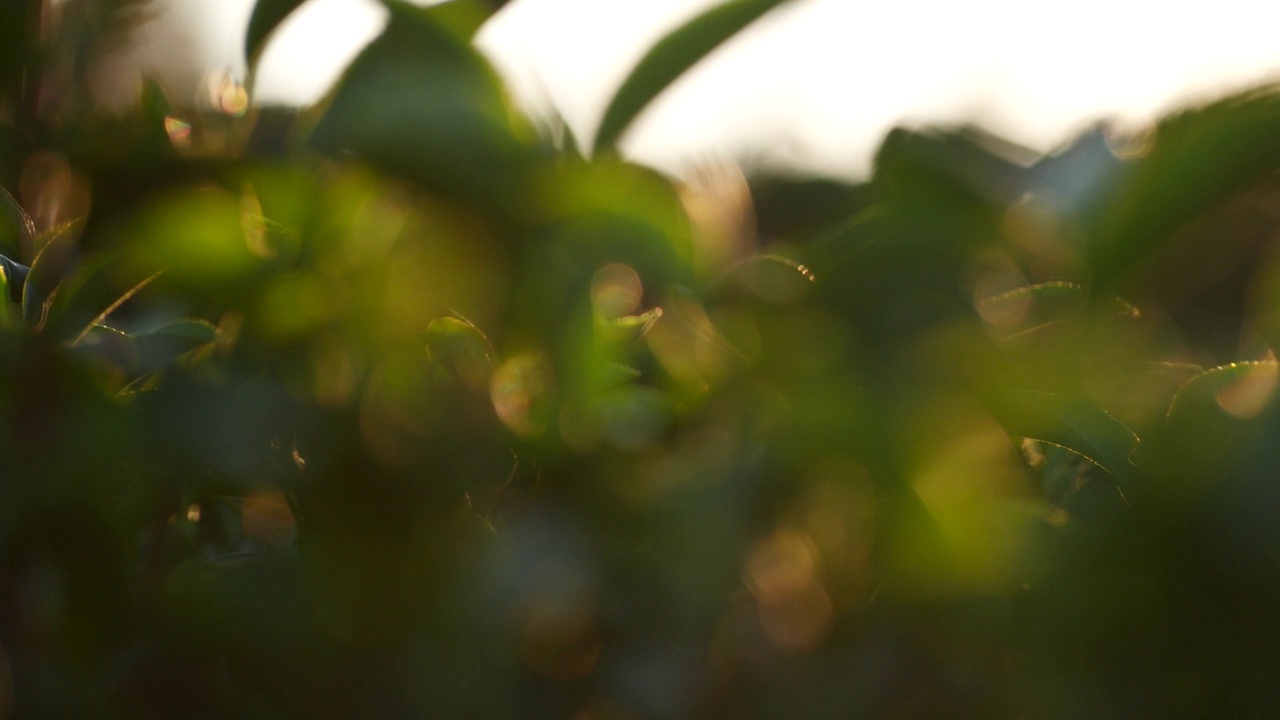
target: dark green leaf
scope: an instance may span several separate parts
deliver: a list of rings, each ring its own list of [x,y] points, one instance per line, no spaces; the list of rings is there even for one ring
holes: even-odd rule
[[[23,252],[32,252],[35,244],[36,229],[30,217],[13,196],[5,188],[0,188],[0,251],[15,258],[22,257]]]
[[[503,218],[527,201],[530,183],[525,166],[533,151],[494,70],[470,45],[466,24],[444,21],[428,9],[387,0],[390,16],[386,29],[350,64],[309,140],[314,147],[329,153],[353,152],[381,168],[415,181],[434,192],[479,205]]]
[[[478,0],[452,0],[427,7],[423,10],[431,16],[434,21],[453,32],[459,37],[470,41],[493,12],[485,3]],[[384,4],[390,6],[395,4],[395,0],[384,0]]]
[[[196,318],[184,318],[179,320],[168,322],[134,336],[140,356],[140,362],[143,369],[150,370],[167,367],[180,357],[192,351],[215,342],[218,337],[218,330],[209,322]]]
[[[1138,446],[1138,438],[1130,429],[1090,401],[1037,391],[1019,391],[1010,394],[999,410],[1000,420],[1012,435],[1042,441],[1068,449],[1084,457],[1110,473],[1120,482],[1132,477],[1136,469],[1131,459]]]
[[[41,330],[48,319],[48,312],[58,290],[75,260],[77,237],[72,228],[68,227],[49,238],[33,261],[23,291],[22,308],[24,323]]]
[[[1154,132],[1148,152],[1137,161],[1101,211],[1088,253],[1096,288],[1101,289],[1161,266],[1151,263],[1153,257],[1168,262],[1175,256],[1188,266],[1204,271],[1220,260],[1223,243],[1240,234],[1232,232],[1226,239],[1215,234],[1211,240],[1191,249],[1171,239],[1195,220],[1257,183],[1280,162],[1280,138],[1274,130],[1280,122],[1280,96],[1273,87],[1234,96],[1209,104],[1179,112],[1162,120]]]
[[[435,319],[422,334],[428,357],[432,362],[458,378],[467,385],[478,390],[487,390],[492,368],[492,360],[495,355],[494,348],[484,333],[467,321],[453,317]]]
[[[1273,406],[1279,366],[1274,361],[1234,363],[1204,371],[1184,383],[1171,402],[1160,436],[1157,456],[1172,477],[1179,478],[1191,488],[1223,477],[1233,467],[1249,458],[1262,456],[1262,449],[1271,446],[1265,422],[1259,422]]]
[[[731,0],[699,15],[661,40],[645,55],[631,72],[611,101],[604,115],[593,146],[594,155],[614,146],[633,121],[647,105],[675,80],[717,47],[765,14],[788,0]]]
[[[245,56],[251,67],[256,63],[269,37],[286,18],[305,2],[305,0],[257,0],[250,17],[245,38]]]

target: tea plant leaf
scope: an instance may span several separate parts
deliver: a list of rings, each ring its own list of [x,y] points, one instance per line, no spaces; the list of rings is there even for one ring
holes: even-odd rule
[[[477,0],[452,0],[422,8],[423,12],[431,16],[434,21],[451,30],[459,37],[470,42],[483,24],[492,14],[492,10],[484,3]],[[396,4],[396,0],[383,0],[383,4],[390,7]]]
[[[30,268],[16,262],[5,256],[0,255],[0,269],[4,276],[4,289],[0,291],[0,298],[8,297],[13,303],[20,303],[22,298],[22,291]]]
[[[161,369],[171,365],[180,358],[216,342],[219,337],[218,329],[207,321],[197,318],[185,318],[164,323],[147,331],[134,334],[140,357],[140,363],[143,369]]]
[[[475,325],[456,317],[445,317],[434,320],[420,336],[424,342],[428,358],[445,371],[457,377],[466,385],[475,389],[487,388],[492,373],[495,351],[489,339]]]
[[[168,337],[181,340],[195,346],[206,344],[215,341],[218,335],[218,330],[214,325],[202,319],[196,318],[185,318],[165,323],[145,332],[136,333],[136,337],[142,338],[149,337]]]
[[[1167,423],[1177,422],[1179,415],[1194,412],[1197,406],[1212,406],[1224,413],[1241,418],[1253,417],[1258,414],[1273,397],[1280,364],[1274,361],[1259,361],[1255,362],[1238,362],[1209,369],[1190,378],[1180,387],[1171,402],[1166,418]]]
[[[1181,386],[1171,402],[1158,438],[1159,456],[1171,477],[1182,479],[1188,488],[1194,488],[1212,479],[1220,479],[1243,458],[1259,455],[1259,449],[1270,445],[1266,420],[1268,409],[1273,407],[1280,365],[1273,361],[1235,363],[1210,369],[1192,377]]]
[[[11,295],[11,289],[9,277],[8,262],[0,262],[0,328],[7,328],[12,326],[14,318],[11,303],[5,301],[3,298]],[[0,256],[0,260],[7,261],[7,259]]]
[[[32,251],[35,245],[36,229],[31,218],[12,195],[5,188],[0,188],[0,247],[16,256],[20,256],[23,251]]]
[[[49,309],[73,262],[76,254],[76,234],[69,232],[70,226],[65,226],[63,231],[53,234],[41,248],[31,265],[23,290],[22,304],[23,320],[28,325],[42,330],[49,318]]]
[[[309,138],[312,148],[336,154],[353,152],[378,167],[414,181],[439,194],[483,206],[497,216],[506,216],[528,199],[527,163],[533,155],[495,71],[470,44],[466,24],[408,3],[385,0],[390,16],[386,29],[353,60],[332,93],[328,105]]]
[[[1008,396],[1000,409],[1000,419],[1010,433],[1015,436],[1041,441],[1073,451],[1108,472],[1120,482],[1132,477],[1136,468],[1131,459],[1138,446],[1139,439],[1128,427],[1090,401],[1040,391],[1017,391]]]
[[[279,25],[306,0],[258,0],[253,9],[245,36],[245,57],[251,67],[255,66],[268,39]]]
[[[1280,95],[1274,85],[1175,113],[1162,120],[1153,133],[1150,150],[1135,163],[1121,186],[1109,198],[1100,215],[1088,249],[1088,260],[1097,288],[1108,288],[1174,247],[1174,243],[1162,243],[1197,218],[1262,180],[1280,159],[1280,139],[1273,130],[1280,121]],[[1194,248],[1200,257],[1211,258],[1222,251],[1217,241]]]
[[[1059,308],[1065,311],[1081,312],[1091,304],[1101,305],[1102,311],[1128,317],[1138,317],[1142,314],[1137,307],[1120,297],[1109,295],[1094,297],[1081,285],[1066,281],[1048,281],[1027,286],[994,295],[979,298],[976,303],[980,311],[989,310],[998,312],[1024,303]]]
[[[605,112],[593,146],[593,154],[598,154],[614,146],[642,110],[675,80],[724,42],[768,12],[788,0],[731,0],[699,15],[658,42],[639,62],[624,81]]]
[[[158,271],[129,289],[103,310],[71,341],[70,346],[74,347],[96,326],[100,324],[126,302],[157,278],[164,271]]]

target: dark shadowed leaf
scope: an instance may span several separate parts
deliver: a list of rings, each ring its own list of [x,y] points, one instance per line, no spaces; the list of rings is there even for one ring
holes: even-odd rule
[[[1132,477],[1137,469],[1131,459],[1138,446],[1138,439],[1130,429],[1090,401],[1037,391],[1018,391],[1008,395],[998,412],[999,418],[1009,432],[1015,436],[1037,440],[1066,448],[1084,457],[1110,473],[1121,483]]]
[[[1102,211],[1089,251],[1096,289],[1105,288],[1141,270],[1156,255],[1182,249],[1169,240],[1189,223],[1253,185],[1280,161],[1280,138],[1274,130],[1280,122],[1280,96],[1274,87],[1235,96],[1169,116],[1156,127],[1148,153],[1140,158]],[[1218,252],[1216,243],[1202,248],[1206,255]]]
[[[1260,421],[1274,405],[1274,399],[1280,365],[1273,361],[1260,362],[1241,362],[1210,369],[1195,376],[1182,385],[1171,403],[1160,435],[1159,458],[1166,464],[1169,473],[1194,487],[1222,478],[1248,458],[1260,456],[1259,450],[1271,445],[1266,436],[1266,423]]]
[[[147,370],[160,368],[170,365],[180,357],[194,350],[214,343],[218,338],[218,331],[213,325],[206,321],[196,318],[186,318],[165,323],[149,330],[135,334],[134,338],[140,354],[140,362],[143,368]]]
[[[0,256],[0,270],[3,270],[5,286],[4,291],[0,293],[0,298],[6,298],[15,303],[21,302],[23,288],[30,269],[4,256]]]
[[[435,319],[422,334],[428,358],[442,370],[455,376],[472,389],[484,389],[488,387],[495,350],[483,332],[467,321],[454,317]]]
[[[22,257],[22,253],[31,251],[35,244],[36,229],[30,217],[13,196],[5,188],[0,188],[0,253],[4,253],[14,258]]]
[[[500,81],[491,67],[469,44],[469,25],[460,23],[406,3],[387,1],[390,16],[387,27],[349,66],[310,138],[313,147],[335,154],[350,152],[440,194],[479,205],[499,216],[509,216],[526,201],[530,183],[527,164],[533,152],[523,127],[510,108]]]
[[[76,256],[76,234],[68,230],[54,234],[43,246],[33,261],[23,291],[22,309],[24,322],[31,327],[42,328],[48,319],[48,311],[60,286],[68,274]]]

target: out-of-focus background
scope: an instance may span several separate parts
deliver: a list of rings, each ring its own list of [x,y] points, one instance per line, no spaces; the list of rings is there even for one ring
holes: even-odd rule
[[[905,122],[974,122],[1039,151],[1047,151],[1102,117],[1137,126],[1182,103],[1272,79],[1280,72],[1280,45],[1274,38],[1280,7],[1246,0],[1219,0],[1208,13],[1203,6],[1173,7],[1141,0],[1083,0],[1031,3],[1002,0],[875,2],[796,0],[722,48],[677,84],[648,112],[623,145],[634,157],[675,172],[712,153],[775,169],[791,169],[849,178],[866,177],[872,152],[891,126]],[[482,32],[477,42],[505,76],[522,105],[543,116],[554,108],[579,138],[591,137],[607,99],[646,48],[682,21],[716,3],[711,0],[513,0]],[[243,75],[241,43],[253,0],[158,0],[147,41],[116,62],[113,96],[127,97],[140,70],[160,75],[177,100],[195,93],[206,70],[224,68]],[[312,0],[284,25],[266,52],[256,100],[262,103],[306,104],[319,98],[352,56],[378,31],[385,19],[373,0]]]
[[[1224,0],[1207,17],[1080,1],[1055,13],[1005,5],[744,0],[663,35],[709,3],[468,0],[430,10],[392,1],[307,3],[258,54],[258,42],[299,0],[260,0],[254,15],[255,100],[238,80],[248,0],[0,0],[0,299],[0,440],[0,717],[256,718],[399,717],[703,718],[1280,717],[1280,252],[1280,84],[1268,87],[1274,18]],[[306,110],[381,21],[379,4],[392,16],[323,102]],[[778,177],[780,168],[848,178]]]

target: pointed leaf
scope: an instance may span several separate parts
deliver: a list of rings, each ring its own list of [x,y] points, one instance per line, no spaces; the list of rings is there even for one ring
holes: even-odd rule
[[[451,0],[423,8],[423,12],[427,14],[436,22],[454,32],[459,37],[471,41],[484,23],[492,14],[492,9],[478,0]],[[384,5],[391,6],[395,4],[395,0],[384,0]]]
[[[13,325],[14,313],[10,303],[6,300],[12,293],[10,279],[10,272],[8,269],[8,259],[0,256],[0,328],[8,328]]]
[[[270,36],[281,23],[300,6],[306,1],[304,0],[257,0],[249,20],[245,41],[245,56],[250,66],[255,65]]]
[[[77,237],[75,233],[68,231],[54,234],[43,246],[33,261],[23,291],[22,305],[23,319],[27,325],[40,329],[44,327],[49,315],[48,311],[57,291],[68,274],[76,256]]]
[[[331,154],[354,153],[381,169],[415,181],[436,193],[485,207],[501,218],[528,201],[528,164],[533,152],[495,71],[470,44],[466,24],[458,28],[455,20],[403,2],[384,1],[391,13],[385,30],[354,59],[331,94],[330,99],[309,140],[312,147]]]
[[[140,363],[143,368],[149,370],[167,367],[186,354],[215,342],[218,338],[217,328],[205,320],[194,318],[185,318],[165,323],[149,330],[135,335],[140,356]]]
[[[609,104],[596,135],[593,154],[597,154],[614,146],[633,121],[648,104],[674,81],[721,44],[771,10],[788,0],[731,0],[699,15],[658,42],[636,65]]]
[[[0,268],[4,275],[4,288],[0,292],[0,299],[6,298],[15,303],[21,303],[23,289],[30,269],[0,254]]]
[[[1132,476],[1137,468],[1130,459],[1138,447],[1138,438],[1128,427],[1090,401],[1056,394],[1036,391],[1019,391],[1010,394],[999,409],[1000,420],[1012,435],[1037,440],[1068,449],[1084,457],[1105,470],[1121,482]]]
[[[1210,369],[1195,376],[1182,385],[1171,403],[1158,439],[1161,459],[1165,461],[1169,475],[1183,479],[1191,488],[1223,477],[1241,463],[1260,457],[1264,449],[1273,444],[1268,417],[1273,418],[1274,399],[1280,367],[1275,361],[1241,362]]]
[[[26,252],[32,252],[35,244],[36,230],[31,218],[12,195],[5,188],[0,188],[0,249],[17,257]]]
[[[483,332],[467,321],[454,317],[445,317],[434,320],[421,335],[426,347],[426,352],[429,359],[447,372],[459,378],[463,383],[472,388],[482,390],[488,387],[495,353],[493,346]]]
[[[1167,421],[1174,422],[1180,414],[1195,412],[1198,407],[1211,406],[1224,413],[1238,418],[1245,419],[1256,416],[1272,398],[1277,382],[1278,364],[1274,361],[1239,362],[1213,368],[1196,375],[1181,386],[1170,404]]]

